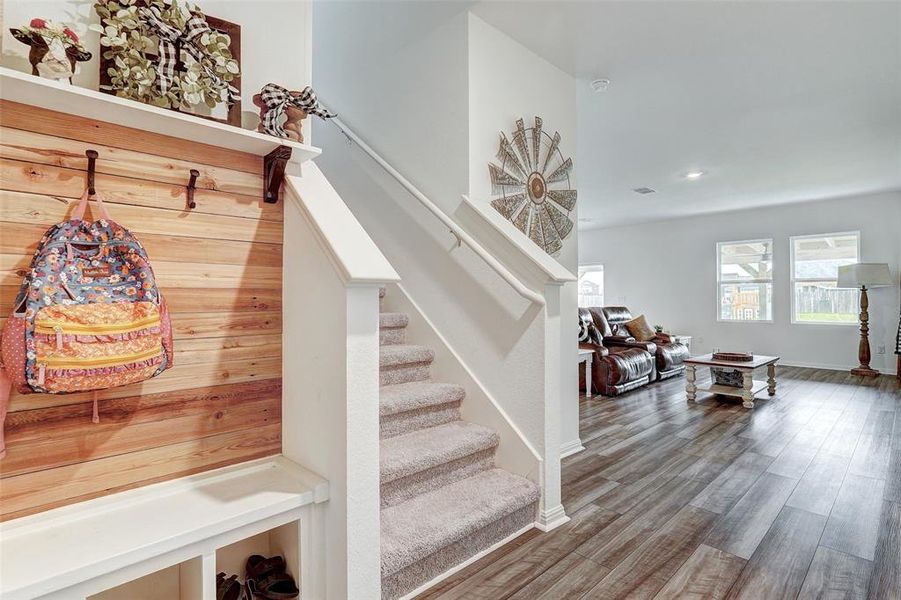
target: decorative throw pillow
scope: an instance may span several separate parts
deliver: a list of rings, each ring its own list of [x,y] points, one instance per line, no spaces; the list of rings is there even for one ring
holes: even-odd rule
[[[589,343],[600,344],[600,336],[591,317],[580,315],[579,322],[579,343]]]
[[[624,324],[632,337],[639,341],[649,341],[655,338],[655,331],[648,324],[644,315],[640,315]]]
[[[579,318],[579,331],[578,340],[581,344],[589,341],[589,325],[584,318]]]

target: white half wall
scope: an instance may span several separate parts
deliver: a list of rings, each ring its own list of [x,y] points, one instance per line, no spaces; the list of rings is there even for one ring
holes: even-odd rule
[[[897,283],[901,264],[901,191],[881,194],[777,206],[758,210],[745,210],[606,229],[580,231],[580,261],[584,264],[604,264],[606,304],[626,304],[634,315],[645,314],[651,323],[660,323],[671,331],[692,336],[692,354],[708,353],[713,347],[779,355],[786,364],[842,369],[856,366],[859,331],[856,326],[791,324],[790,261],[789,237],[799,235],[860,230],[861,262],[888,262]],[[774,244],[774,321],[770,323],[743,323],[717,322],[716,242],[772,237]],[[886,373],[894,373],[895,363],[894,347],[899,310],[899,287],[895,286],[870,290],[870,341],[873,354],[871,366]],[[885,346],[885,354],[877,354],[877,346]]]
[[[502,130],[510,139],[517,118],[523,118],[528,128],[537,116],[542,117],[544,130],[551,135],[556,131],[562,135],[561,148],[564,157],[575,157],[577,149],[577,133],[576,80],[571,76],[476,16],[469,15],[469,195],[473,203],[489,204],[493,197],[488,167],[489,162],[499,163],[496,157],[499,134]],[[576,323],[577,291],[575,282],[563,285],[560,312],[563,316],[560,354],[561,374],[559,401],[562,412],[560,438],[564,447],[580,447],[578,423],[578,388]],[[557,259],[569,272],[576,273],[578,265],[578,237],[574,226]],[[577,190],[577,174],[580,165],[577,160],[570,181]],[[572,315],[572,326],[569,330],[565,315]],[[577,215],[575,209],[570,215],[575,225]],[[571,328],[573,335],[567,336]]]
[[[324,523],[322,532],[324,552],[325,587],[320,598],[376,598],[380,596],[379,461],[378,383],[379,379],[379,286],[397,281],[397,275],[314,163],[305,163],[302,177],[287,177],[285,185],[284,303],[282,453],[329,480],[329,500],[321,509]]]

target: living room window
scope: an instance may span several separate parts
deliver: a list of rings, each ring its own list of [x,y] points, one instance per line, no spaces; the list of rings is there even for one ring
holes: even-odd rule
[[[840,233],[797,236],[791,238],[792,323],[807,324],[841,324],[856,325],[858,321],[858,290],[836,288],[838,267],[859,262],[859,232],[844,232]]]
[[[717,269],[718,321],[755,322],[765,322],[772,321],[772,249],[773,243],[771,239],[729,242],[721,242],[717,244]]]
[[[604,269],[603,265],[587,265],[579,267],[578,276],[578,303],[579,307],[599,307],[604,306]]]

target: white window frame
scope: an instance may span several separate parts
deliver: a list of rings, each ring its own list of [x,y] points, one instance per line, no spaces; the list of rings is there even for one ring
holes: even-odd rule
[[[721,250],[723,246],[729,246],[738,244],[769,243],[772,255],[771,260],[771,274],[775,270],[775,247],[773,238],[760,238],[758,239],[726,241],[716,243],[716,271],[715,300],[717,322],[743,324],[765,324],[774,322],[775,312],[775,286],[774,275],[769,279],[758,279],[735,281],[722,279],[721,262],[722,255]],[[771,287],[770,302],[770,319],[757,319],[743,320],[722,318],[721,303],[721,285],[726,284],[753,284],[756,283],[769,283]]]
[[[605,265],[602,263],[593,263],[591,264],[587,264],[579,265],[577,271],[577,287],[583,273],[583,272],[596,271],[600,270],[603,274],[603,282],[604,280],[602,297],[606,303],[606,278]],[[578,297],[582,296],[577,288],[577,302],[581,308],[581,301]]]
[[[810,278],[796,279],[795,274],[795,241],[806,239],[854,235],[856,239],[856,245],[857,261],[860,262],[860,230],[855,231],[833,232],[792,236],[789,239],[790,263],[790,312],[791,324],[796,325],[831,326],[848,327],[859,327],[859,322],[815,321],[803,321],[797,320],[795,310],[796,282],[816,282],[833,281],[832,279]],[[859,291],[858,293],[858,305],[859,303]]]

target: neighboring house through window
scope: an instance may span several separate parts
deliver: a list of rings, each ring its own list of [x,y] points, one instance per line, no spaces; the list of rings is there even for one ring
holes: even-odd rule
[[[772,273],[773,259],[771,239],[730,242],[721,242],[717,244],[717,269],[718,321],[759,322],[772,321]]]
[[[840,233],[809,235],[791,237],[792,323],[809,324],[845,324],[856,325],[858,321],[858,291],[854,289],[844,289],[836,287],[839,266],[859,262],[859,232],[844,232]]]
[[[578,290],[578,302],[580,307],[585,307],[604,306],[604,270],[603,265],[587,265],[579,267]]]

